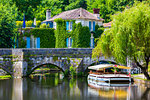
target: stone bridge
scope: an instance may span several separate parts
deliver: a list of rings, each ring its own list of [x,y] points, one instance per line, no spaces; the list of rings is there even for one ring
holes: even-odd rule
[[[96,60],[94,60],[91,58],[92,54],[92,49],[88,48],[60,48],[62,49],[56,48],[48,48],[46,49],[0,49],[0,68],[1,68],[16,78],[21,78],[21,77],[30,75],[35,69],[43,65],[50,64],[56,65],[59,68],[63,71],[65,71],[67,68],[69,71],[70,66],[77,67],[77,72],[79,72],[83,71],[90,65],[96,62]],[[104,57],[100,57],[97,61],[103,60],[116,62],[112,59],[105,59]]]

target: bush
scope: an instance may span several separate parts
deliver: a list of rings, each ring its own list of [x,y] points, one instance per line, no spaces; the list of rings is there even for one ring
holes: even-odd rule
[[[21,28],[23,25],[23,21],[16,21],[16,26],[17,28]]]
[[[47,25],[44,23],[40,25],[40,28],[46,28]]]
[[[76,76],[77,72],[76,74],[76,67],[72,67],[74,66],[72,64],[70,67],[70,73],[72,77]]]
[[[96,25],[95,27],[94,38],[99,38],[104,31],[104,27],[99,27],[99,25]]]
[[[67,77],[69,76],[69,70],[67,68],[64,72],[64,76]]]
[[[41,21],[36,21],[36,27],[40,27],[41,23]]]
[[[33,21],[26,21],[26,27],[32,27]]]

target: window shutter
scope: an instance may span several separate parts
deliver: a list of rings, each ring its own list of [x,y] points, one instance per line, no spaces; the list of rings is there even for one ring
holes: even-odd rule
[[[95,47],[94,38],[93,39],[93,49]]]
[[[73,22],[70,22],[70,30],[72,30],[73,24]]]
[[[14,48],[16,48],[15,43],[16,45],[16,39],[14,39]]]
[[[89,21],[89,29],[91,32],[91,21]]]
[[[53,22],[50,22],[50,28],[53,28]]]
[[[37,37],[36,42],[37,46],[36,44],[37,47],[35,48],[40,48],[40,37]]]
[[[93,21],[93,31],[95,31],[95,21]]]
[[[72,46],[72,38],[71,40],[71,48]]]
[[[66,22],[66,30],[69,30],[69,22]]]
[[[67,37],[66,41],[66,45],[68,48],[68,41],[69,39]]]
[[[26,48],[30,48],[30,37],[27,37],[27,43]]]

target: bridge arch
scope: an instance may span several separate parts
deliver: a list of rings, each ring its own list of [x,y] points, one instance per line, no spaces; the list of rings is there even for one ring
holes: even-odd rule
[[[27,71],[28,75],[26,76],[30,76],[29,75],[33,73],[31,72],[33,72],[38,68],[39,68],[45,65],[54,65],[55,67],[59,69],[64,73],[64,70],[60,67],[55,64],[51,63],[43,63],[45,64],[40,64],[36,66],[35,66],[32,68],[31,69],[28,73]]]
[[[4,65],[0,65],[0,68],[7,73],[7,74],[12,76],[12,73],[10,69],[12,68],[8,68],[10,67]]]

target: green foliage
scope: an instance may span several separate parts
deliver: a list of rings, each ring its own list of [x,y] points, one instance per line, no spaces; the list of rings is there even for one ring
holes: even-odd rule
[[[111,35],[110,30],[108,30],[104,31],[104,32],[99,39],[98,43],[97,41],[97,46],[93,49],[92,56],[94,58],[102,56],[102,54],[106,57],[110,57],[111,55],[110,43],[112,38]]]
[[[36,21],[36,27],[40,27],[41,23],[41,21]]]
[[[134,1],[135,0],[86,0],[87,2],[87,8],[90,12],[94,12],[91,10],[94,8],[100,8],[100,14],[103,19],[105,19],[105,23],[106,22],[112,21],[110,19],[111,15],[118,11],[122,11],[128,6],[129,7],[133,5]]]
[[[55,21],[57,25],[55,32],[56,42],[55,48],[65,48],[66,46],[66,39],[65,41],[66,37],[66,21],[60,18],[56,19],[55,20]]]
[[[14,39],[15,33],[14,35],[15,22],[17,14],[17,10],[15,6],[16,5],[11,5],[8,3],[4,5],[5,4],[0,3],[0,48],[9,48],[13,47]]]
[[[24,12],[25,12],[26,20],[33,20],[34,16],[33,15],[33,9],[36,9],[39,4],[41,4],[41,1],[43,0],[12,0],[13,2],[13,4],[14,2],[16,6],[17,6],[20,13],[20,14]]]
[[[27,31],[24,36],[27,36],[28,37],[32,35],[35,37],[40,37],[40,48],[54,48],[55,46],[55,42],[54,29],[50,28],[33,28],[35,29],[31,29],[29,34],[28,32],[27,34]]]
[[[41,24],[40,27],[41,28],[46,28],[47,25],[44,23],[45,24]]]
[[[69,70],[66,69],[64,72],[64,76],[67,77],[69,76]]]
[[[95,31],[94,38],[99,38],[104,31],[104,28],[103,27],[99,27],[99,25],[95,25]]]
[[[87,7],[86,0],[69,0],[69,6],[68,4],[65,8],[65,10],[70,10],[82,7],[82,8],[86,9]]]
[[[24,35],[23,34],[19,34],[18,32],[18,35],[19,39],[18,37],[19,44],[19,48],[25,48],[26,46],[26,41],[23,39]]]
[[[121,13],[117,13],[113,18],[113,22],[112,27],[108,30],[104,32],[98,43],[98,45],[93,53],[98,56],[101,52],[102,53],[107,56],[113,55],[111,56],[115,57],[116,61],[121,63],[126,64],[127,58],[131,60],[132,61],[136,62],[137,66],[139,66],[142,70],[147,79],[150,79],[150,78],[147,72],[149,60],[150,58],[150,22],[150,8],[148,4],[140,3],[136,5],[135,4],[133,8],[127,9]],[[144,64],[145,62],[145,65],[140,64],[141,60]],[[99,48],[99,52],[96,54],[96,53]]]
[[[36,7],[38,8],[33,9],[34,15],[35,16],[37,20],[42,20],[40,21],[46,20],[46,11],[47,9],[51,9],[51,17],[55,15],[57,15],[57,14],[62,12],[62,9],[61,9],[63,5],[62,6],[62,1],[60,0],[42,0],[41,4]]]
[[[26,21],[26,27],[32,27],[33,21]]]
[[[23,21],[16,21],[16,26],[17,28],[21,28],[23,25]],[[26,21],[26,27],[32,27],[33,23],[33,21]],[[41,21],[36,21],[36,27],[40,27],[41,23]],[[47,27],[43,27],[41,28],[45,28]]]
[[[23,25],[23,21],[16,21],[16,26],[17,28],[21,28]]]
[[[72,77],[76,76],[77,72],[76,74],[76,67],[72,67],[74,66],[72,64],[70,67],[70,73]]]
[[[88,27],[86,26],[82,26],[81,23],[78,23],[78,25],[77,23],[75,27],[74,25],[75,29],[73,29],[73,32],[72,32],[74,36],[73,37],[73,47],[76,48],[82,47],[82,48],[91,46],[88,44],[90,44],[90,40],[91,34]]]

